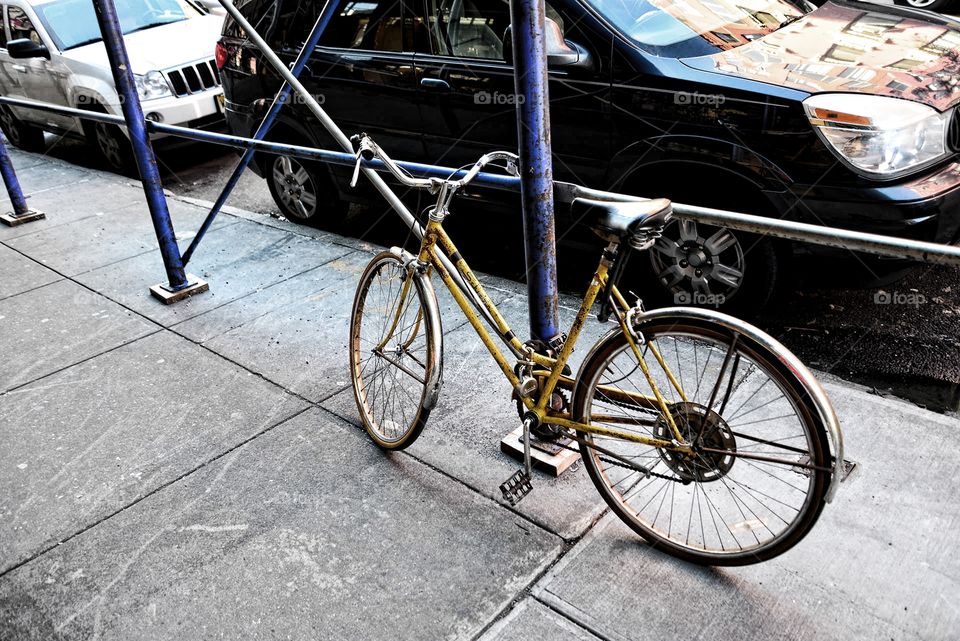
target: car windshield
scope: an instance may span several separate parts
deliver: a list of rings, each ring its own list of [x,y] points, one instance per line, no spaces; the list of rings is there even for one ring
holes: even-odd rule
[[[100,31],[91,0],[55,0],[52,2],[34,5],[35,10],[59,49],[63,51],[101,41]],[[128,34],[138,31],[199,16],[200,12],[184,0],[116,0],[116,7],[123,33]]]
[[[648,52],[658,56],[685,57],[709,54],[731,49],[759,38],[780,28],[807,13],[809,5],[803,0],[738,0],[734,2],[730,0],[585,0],[622,33]]]

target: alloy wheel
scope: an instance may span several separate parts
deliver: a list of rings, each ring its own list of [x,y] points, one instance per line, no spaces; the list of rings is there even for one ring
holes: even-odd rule
[[[655,273],[663,286],[673,294],[677,303],[721,305],[735,295],[742,285],[745,271],[744,251],[737,237],[729,229],[698,225],[695,221],[681,220],[668,226],[650,252],[650,259]]]
[[[22,141],[18,124],[12,112],[5,105],[0,110],[0,122],[4,131],[7,135],[11,144],[18,147],[21,146]]]
[[[123,156],[119,142],[111,130],[109,125],[105,123],[96,123],[95,128],[97,145],[103,156],[107,161],[110,166],[116,169],[123,169],[124,165]]]
[[[302,220],[313,218],[317,212],[317,188],[314,178],[304,165],[296,159],[285,156],[278,156],[274,161],[272,171],[275,188],[286,213]]]

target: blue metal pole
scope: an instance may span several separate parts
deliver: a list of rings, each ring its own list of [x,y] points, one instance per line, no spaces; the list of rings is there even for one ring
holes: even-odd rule
[[[144,116],[123,39],[123,35],[113,0],[92,0],[107,53],[133,150],[169,283],[168,289],[173,292],[186,289],[192,284],[187,279],[168,209],[153,149],[146,129]]]
[[[256,148],[250,147],[244,153],[200,228],[182,257],[184,266],[188,263],[198,245],[220,211],[253,157]],[[317,20],[291,70],[293,76],[298,77],[318,43],[321,36],[332,16],[331,4],[329,0],[323,7]],[[274,122],[282,107],[288,101],[292,87],[285,81],[262,122],[253,136],[253,140],[263,140]]]
[[[16,216],[26,214],[29,210],[13,166],[12,161],[2,137],[0,137],[0,171],[8,193],[14,212]]]
[[[528,298],[531,338],[549,342],[559,336],[555,225],[554,218],[552,156],[550,129],[547,60],[544,32],[545,0],[510,0],[515,81],[517,96],[518,134],[527,272]]]
[[[4,140],[0,134],[0,171],[13,208],[13,213],[0,215],[0,222],[10,226],[14,226],[24,223],[45,218],[44,213],[29,208],[23,194]]]

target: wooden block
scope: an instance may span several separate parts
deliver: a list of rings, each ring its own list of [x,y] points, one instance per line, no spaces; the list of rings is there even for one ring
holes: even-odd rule
[[[45,219],[45,213],[32,209],[22,214],[18,215],[11,213],[0,215],[0,222],[8,226],[12,227],[38,220]]]
[[[191,274],[187,274],[187,279],[190,284],[186,288],[172,292],[163,284],[156,285],[149,288],[151,294],[163,303],[169,305],[194,295],[208,291],[209,287],[208,283]]]
[[[580,455],[578,451],[573,451],[560,446],[558,443],[577,449],[577,444],[567,439],[560,439],[556,441],[542,441],[532,437],[531,442],[531,459],[533,467],[556,477],[560,475],[579,459]],[[502,439],[500,444],[502,452],[522,462],[523,458],[523,427],[520,426]]]

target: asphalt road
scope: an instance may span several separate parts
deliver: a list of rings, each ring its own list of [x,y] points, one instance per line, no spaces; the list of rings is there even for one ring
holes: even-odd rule
[[[863,286],[859,273],[866,273],[859,258],[850,255],[831,260],[802,258],[795,262],[789,283],[777,301],[761,312],[752,314],[751,320],[777,337],[814,369],[867,385],[881,395],[893,394],[938,411],[956,411],[960,405],[960,268],[923,265],[881,288]],[[483,211],[467,211],[449,218],[447,225],[474,269],[516,279],[522,278],[524,268],[521,221],[498,217],[493,225]],[[237,155],[217,147],[191,144],[161,151],[160,160],[165,186],[176,194],[214,201],[233,168]],[[347,221],[330,226],[329,230],[388,246],[407,236],[406,229],[384,204],[352,208]],[[266,215],[279,216],[264,180],[247,171],[227,204]],[[560,287],[567,292],[582,291],[597,257],[562,246],[559,253]],[[80,164],[96,166],[95,155],[79,142],[61,142],[50,149],[49,154]]]

